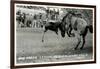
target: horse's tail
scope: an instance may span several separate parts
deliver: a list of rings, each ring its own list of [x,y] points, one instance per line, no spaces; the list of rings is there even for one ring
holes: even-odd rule
[[[90,33],[93,33],[93,27],[94,26],[90,25],[85,27],[88,29],[89,29]]]

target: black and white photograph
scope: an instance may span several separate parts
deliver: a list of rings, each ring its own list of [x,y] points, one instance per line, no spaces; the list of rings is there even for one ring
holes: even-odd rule
[[[14,24],[13,22],[14,28],[14,50],[14,62],[15,66],[26,65],[36,65],[55,64],[59,64],[63,63],[67,64],[72,63],[91,62],[95,62],[95,35],[96,37],[95,28],[95,8],[91,6],[80,6],[68,5],[68,7],[66,3],[66,6],[62,5],[53,5],[30,3],[14,3]]]

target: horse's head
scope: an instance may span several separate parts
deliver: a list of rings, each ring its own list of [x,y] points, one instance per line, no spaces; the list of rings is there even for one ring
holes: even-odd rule
[[[70,22],[73,14],[74,16],[74,13],[72,12],[68,12],[63,18],[61,22],[60,27],[62,37],[65,37],[65,31],[68,31],[69,28],[71,23]]]

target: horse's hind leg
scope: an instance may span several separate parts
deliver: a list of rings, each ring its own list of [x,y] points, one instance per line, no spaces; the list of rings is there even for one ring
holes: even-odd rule
[[[58,36],[58,28],[55,32]]]
[[[75,48],[75,51],[77,49],[81,41],[81,36],[78,34],[77,36],[78,42]]]
[[[45,29],[43,33],[42,40],[42,42],[44,42],[44,38],[45,32],[48,30]]]
[[[85,38],[88,31],[88,28],[86,26],[84,33],[83,35],[82,33],[82,37],[83,41],[82,46],[80,49],[83,49],[85,42]]]
[[[85,42],[85,37],[82,37],[83,39],[82,47],[79,49],[83,49]]]

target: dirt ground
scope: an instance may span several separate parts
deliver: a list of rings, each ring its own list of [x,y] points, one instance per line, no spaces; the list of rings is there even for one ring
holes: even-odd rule
[[[32,63],[47,62],[53,62],[68,61],[74,61],[85,60],[89,60],[93,58],[93,50],[92,50],[93,48],[92,39],[93,41],[92,34],[88,32],[87,36],[86,37],[86,42],[83,50],[78,49],[81,47],[79,46],[80,47],[76,50],[74,50],[74,48],[77,43],[77,39],[74,37],[68,37],[66,33],[66,37],[64,38],[63,39],[60,35],[60,33],[59,31],[59,35],[56,35],[54,32],[50,31],[46,32],[44,39],[44,42],[42,42],[43,29],[39,29],[27,28],[18,28],[16,31],[16,57],[17,57],[16,59],[17,63]]]

